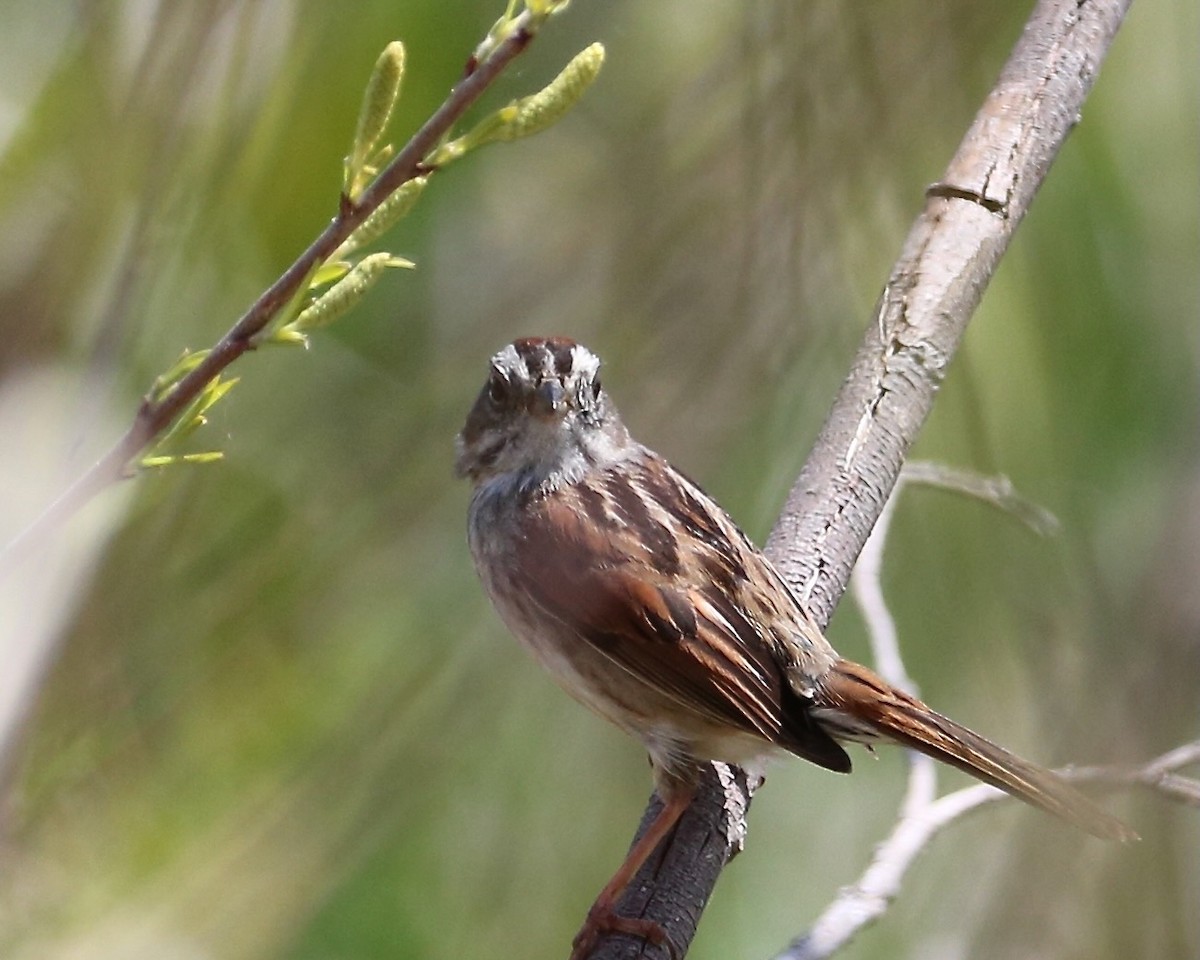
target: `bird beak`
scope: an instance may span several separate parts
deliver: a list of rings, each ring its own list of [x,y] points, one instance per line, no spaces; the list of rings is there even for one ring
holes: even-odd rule
[[[534,394],[531,406],[531,413],[541,417],[549,417],[561,414],[566,409],[566,395],[559,380],[549,379],[538,385]]]

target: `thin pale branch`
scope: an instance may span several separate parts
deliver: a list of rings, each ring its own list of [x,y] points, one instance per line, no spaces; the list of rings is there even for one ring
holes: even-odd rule
[[[939,832],[968,813],[992,802],[1010,798],[1000,790],[983,784],[965,788],[937,799],[937,765],[931,758],[910,751],[910,772],[906,794],[896,825],[887,839],[878,846],[868,867],[854,884],[843,888],[806,933],[797,938],[773,960],[822,960],[835,954],[858,933],[881,918],[900,891],[908,869]],[[906,676],[894,623],[882,592],[881,563],[895,507],[903,487],[910,482],[931,483],[948,490],[964,492],[1009,510],[1014,502],[1022,508],[1012,512],[1023,522],[1031,510],[1034,517],[1045,511],[1020,497],[1007,479],[987,477],[934,464],[917,463],[906,465],[852,575],[852,588],[867,625],[873,654],[892,683]],[[1182,767],[1200,762],[1200,740],[1171,751],[1141,766],[1070,767],[1059,772],[1075,781],[1116,786],[1145,785],[1174,800],[1200,807],[1200,783],[1174,773]]]
[[[774,960],[822,960],[833,955],[859,932],[880,918],[898,893],[908,868],[942,830],[983,805],[1012,798],[995,788],[980,784],[956,791],[932,802],[906,806],[890,836],[877,849],[870,865],[857,882],[843,890],[806,933],[777,955]],[[1175,771],[1200,761],[1200,740],[1170,751],[1142,765],[1100,766],[1061,769],[1058,773],[1076,782],[1115,786],[1143,785],[1169,799],[1200,807],[1200,781],[1178,775]],[[914,766],[909,789],[912,794],[918,771]]]
[[[908,674],[902,660],[896,627],[883,595],[881,573],[886,541],[900,494],[907,484],[918,483],[966,495],[1005,511],[1038,534],[1047,535],[1058,529],[1057,519],[1046,509],[1021,496],[1006,476],[990,476],[929,461],[912,461],[906,463],[853,569],[851,585],[855,601],[863,615],[868,630],[875,669],[892,684],[915,695],[919,692],[915,683]]]
[[[890,683],[914,695],[918,692],[915,683],[908,674],[901,653],[897,629],[882,589],[882,568],[886,542],[899,498],[906,481],[906,473],[902,473],[859,557],[851,579],[851,587],[855,601],[863,615],[869,637],[875,669]]]
[[[856,359],[768,542],[767,553],[819,621],[826,624],[849,580],[851,570],[898,477],[903,460],[931,408],[933,398],[983,292],[1082,107],[1131,0],[1039,0],[1001,74],[939,182],[927,189],[925,209],[913,226],[883,292]],[[652,858],[618,908],[625,914],[650,918],[664,927],[678,957],[687,951],[698,919],[724,864],[735,851],[729,822],[742,814],[727,809],[711,831],[699,830],[690,810],[660,858]],[[662,955],[662,948],[616,934],[601,941],[592,955],[610,960]],[[695,808],[708,812],[724,798],[714,795],[715,779],[703,786]]]
[[[955,468],[944,464],[925,461],[910,461],[903,467],[902,478],[912,482],[924,484],[959,493],[989,504],[1015,517],[1033,532],[1041,536],[1051,536],[1059,530],[1059,520],[1049,510],[1021,496],[1006,475],[987,476],[973,471]]]

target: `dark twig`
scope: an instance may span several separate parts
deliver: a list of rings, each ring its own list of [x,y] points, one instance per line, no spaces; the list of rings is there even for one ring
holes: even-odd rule
[[[253,346],[253,339],[298,292],[314,266],[325,261],[352,232],[402,184],[424,172],[422,161],[473,103],[532,40],[531,16],[527,10],[516,19],[512,30],[452,90],[445,100],[355,203],[342,196],[338,212],[326,228],[268,289],[257,299],[211,349],[207,356],[162,399],[144,398],[130,427],[108,452],[99,459],[0,552],[0,577],[18,564],[30,548],[74,514],[100,491],[129,475],[131,464],[199,395],[206,385]]]

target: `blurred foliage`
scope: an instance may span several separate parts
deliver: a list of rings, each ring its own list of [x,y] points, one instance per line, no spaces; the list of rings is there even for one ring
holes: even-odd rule
[[[606,381],[636,433],[702,481],[761,541],[836,389],[903,235],[1017,37],[1027,5],[574,2],[480,105],[477,118],[550,81],[564,62],[594,39],[607,46],[605,77],[567,120],[542,137],[454,165],[388,241],[419,269],[389,272],[356,310],[301,351],[259,351],[238,361],[239,388],[208,414],[207,439],[227,454],[218,466],[164,470],[110,495],[74,528],[72,561],[25,572],[39,588],[0,594],[0,654],[7,665],[31,644],[56,644],[0,800],[0,956],[16,958],[352,958],[562,956],[589,902],[620,858],[650,786],[638,748],[563,697],[508,640],[475,582],[462,538],[467,489],[449,481],[453,438],[494,350],[517,334],[573,334],[607,358]],[[934,490],[909,492],[897,516],[886,575],[912,673],[934,705],[1045,762],[1138,760],[1196,735],[1200,679],[1200,403],[1197,6],[1136,3],[1082,118],[991,287],[917,453],[1009,477],[1063,521],[1059,537],[1041,541],[1000,513]],[[9,536],[130,420],[142,390],[184,350],[208,347],[333,215],[364,78],[388,41],[403,39],[408,67],[393,129],[409,130],[438,105],[498,13],[495,2],[236,0],[159,3],[8,0],[0,53],[0,535]],[[1194,956],[1200,948],[1198,817],[1142,795],[1113,800],[1146,839],[1134,849],[1109,849],[1024,810],[993,810],[959,826],[927,854],[886,922],[853,944],[846,957]],[[903,780],[902,756],[891,750],[842,779],[799,763],[780,763],[753,810],[748,850],[724,875],[691,956],[770,956],[856,874],[893,814]],[[847,655],[866,656],[856,617],[847,607],[832,632]]]

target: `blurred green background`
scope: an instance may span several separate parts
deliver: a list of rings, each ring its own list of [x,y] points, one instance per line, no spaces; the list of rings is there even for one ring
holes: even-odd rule
[[[247,354],[231,372],[243,378],[195,444],[227,452],[220,465],[171,469],[108,492],[0,591],[0,718],[12,733],[0,800],[0,956],[7,958],[561,958],[590,901],[621,857],[650,788],[639,748],[574,705],[518,651],[484,601],[463,543],[467,488],[451,480],[452,441],[494,351],[517,334],[566,333],[606,358],[606,382],[636,434],[697,477],[761,542],[839,384],[900,241],[1017,38],[1028,4],[575,1],[488,97],[490,107],[536,89],[589,41],[605,42],[608,66],[582,105],[547,135],[478,152],[439,177],[387,247],[418,261],[418,271],[389,274],[362,307],[304,350]],[[1138,761],[1198,735],[1200,679],[1200,154],[1196,4],[1136,3],[1081,119],[989,291],[916,454],[1009,477],[1063,521],[1059,537],[1041,541],[998,512],[928,489],[905,494],[889,548],[885,578],[912,673],[933,705],[1046,763]],[[6,540],[125,428],[147,384],[185,348],[208,346],[328,221],[366,76],[387,41],[405,40],[409,64],[397,140],[437,106],[502,5],[498,0],[196,0],[184,3],[5,1],[0,51],[0,533]],[[1111,799],[1145,839],[1128,850],[1102,845],[1010,804],[961,823],[927,852],[886,920],[854,943],[845,957],[1179,957],[1200,955],[1200,816],[1142,793]],[[723,875],[692,956],[770,957],[859,872],[894,816],[906,769],[900,751],[857,752],[854,777],[780,763],[753,809],[748,849]],[[831,630],[846,655],[868,656],[857,613],[845,603]],[[21,703],[17,682],[41,658],[37,701]]]

